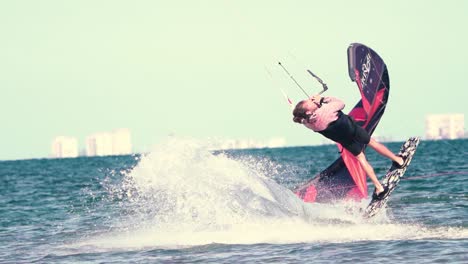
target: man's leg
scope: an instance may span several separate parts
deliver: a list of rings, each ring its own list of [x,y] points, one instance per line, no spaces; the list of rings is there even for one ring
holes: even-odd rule
[[[368,145],[381,155],[386,157],[399,164],[403,164],[403,159],[392,152],[384,145],[376,141],[372,138],[371,138],[369,143]]]
[[[375,186],[376,188],[376,193],[378,194],[385,190],[379,181],[372,167],[368,162],[363,152],[362,152],[356,156],[356,157],[364,170],[371,180]]]

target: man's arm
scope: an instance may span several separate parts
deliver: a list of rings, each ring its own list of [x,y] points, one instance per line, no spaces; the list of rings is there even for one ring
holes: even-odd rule
[[[319,107],[322,108],[326,108],[327,111],[339,111],[345,108],[345,103],[341,100],[337,98],[333,97],[320,97],[320,95],[315,95],[311,98],[313,102],[321,106]]]

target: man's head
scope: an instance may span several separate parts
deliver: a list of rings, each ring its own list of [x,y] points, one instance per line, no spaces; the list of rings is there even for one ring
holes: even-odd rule
[[[300,101],[295,107],[293,111],[293,121],[297,123],[303,124],[303,123],[308,121],[310,117],[318,107],[318,105],[310,99]]]

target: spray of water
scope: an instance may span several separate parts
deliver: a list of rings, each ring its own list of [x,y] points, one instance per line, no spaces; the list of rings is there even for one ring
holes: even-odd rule
[[[126,181],[132,188],[130,195],[131,205],[145,218],[148,210],[155,212],[152,219],[146,219],[154,227],[167,229],[218,230],[224,230],[240,224],[275,220],[296,218],[301,219],[305,213],[304,204],[290,191],[274,182],[265,174],[274,170],[274,164],[270,163],[268,168],[262,167],[262,161],[254,158],[244,158],[242,162],[234,160],[221,153],[216,155],[209,151],[209,147],[196,141],[190,140],[170,139],[164,144],[158,146],[149,154],[143,157],[139,163],[127,176]]]
[[[116,218],[112,231],[81,242],[81,246],[90,246],[104,248],[178,247],[214,243],[295,243],[319,241],[331,241],[335,242],[359,240],[412,239],[445,235],[468,237],[466,229],[452,231],[442,230],[430,230],[414,225],[391,224],[385,216],[370,223],[349,212],[347,205],[325,205],[304,203],[289,190],[273,181],[271,177],[276,170],[273,162],[254,157],[245,157],[241,159],[233,159],[221,153],[215,155],[211,152],[212,146],[198,141],[175,138],[171,138],[156,147],[152,152],[142,157],[136,167],[125,175],[124,179],[114,191],[119,197],[123,197],[120,209],[124,212],[121,217]]]

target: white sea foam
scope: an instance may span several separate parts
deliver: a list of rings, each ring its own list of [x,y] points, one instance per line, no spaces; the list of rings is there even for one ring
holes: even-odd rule
[[[155,147],[153,151],[142,158],[138,164],[126,177],[120,188],[125,190],[128,202],[124,204],[130,213],[123,217],[117,219],[112,231],[83,240],[75,246],[90,247],[101,249],[160,247],[181,247],[214,243],[239,244],[273,243],[334,242],[343,242],[369,240],[400,240],[434,238],[468,238],[468,230],[463,228],[427,228],[412,224],[403,224],[393,223],[384,215],[370,222],[361,218],[359,213],[350,213],[348,204],[329,205],[304,203],[289,190],[273,181],[270,174],[275,172],[275,164],[270,161],[253,158],[234,159],[222,154],[211,154],[209,145],[193,140],[172,138]],[[356,206],[364,206],[365,202]]]

